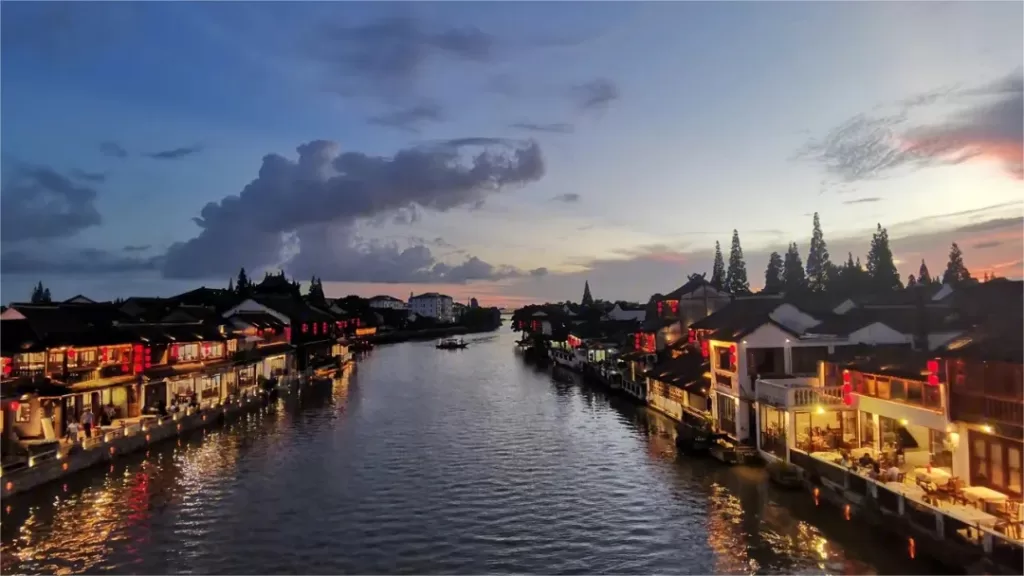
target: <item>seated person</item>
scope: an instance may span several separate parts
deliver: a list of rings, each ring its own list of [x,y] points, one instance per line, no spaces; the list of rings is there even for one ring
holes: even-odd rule
[[[886,470],[886,474],[890,482],[891,481],[898,481],[901,471],[894,463]]]
[[[871,457],[867,452],[863,453],[858,461],[859,465],[865,467],[870,466],[874,463]]]

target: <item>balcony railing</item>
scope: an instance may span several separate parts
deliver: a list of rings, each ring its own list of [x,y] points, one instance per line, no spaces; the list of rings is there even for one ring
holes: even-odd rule
[[[953,390],[950,405],[951,418],[956,420],[986,422],[993,421],[1019,426],[1024,420],[1024,403],[994,398],[968,393],[958,390]]]
[[[817,386],[812,384],[817,380],[813,378],[792,378],[784,380],[758,380],[756,386],[758,400],[782,407],[789,408],[796,408],[820,405],[829,406],[842,406],[843,402],[842,386]]]

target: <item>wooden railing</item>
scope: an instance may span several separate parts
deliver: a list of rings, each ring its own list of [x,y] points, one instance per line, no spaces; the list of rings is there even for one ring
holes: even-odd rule
[[[774,382],[770,380],[758,380],[756,384],[758,400],[762,400],[775,405],[790,408],[803,407],[819,405],[829,406],[842,405],[842,386],[788,385]]]

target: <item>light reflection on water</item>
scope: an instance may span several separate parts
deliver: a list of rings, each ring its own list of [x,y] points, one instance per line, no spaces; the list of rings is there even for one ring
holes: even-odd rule
[[[276,410],[253,414],[230,425],[117,460],[112,469],[97,469],[11,500],[11,511],[3,514],[0,571],[24,573],[116,572],[121,573],[506,573],[929,573],[933,568],[886,552],[833,511],[816,508],[806,494],[778,492],[766,484],[763,470],[725,467],[676,455],[673,425],[668,419],[580,383],[575,375],[543,373],[523,364],[512,351],[514,336],[506,332],[475,341],[467,351],[438,355],[430,341],[379,348],[338,382],[283,397]]]

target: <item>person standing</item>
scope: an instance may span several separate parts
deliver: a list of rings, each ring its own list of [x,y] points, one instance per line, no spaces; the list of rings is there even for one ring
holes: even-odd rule
[[[90,408],[86,408],[86,409],[82,417],[82,424],[85,435],[87,439],[92,437],[92,431],[94,419],[94,416]]]

